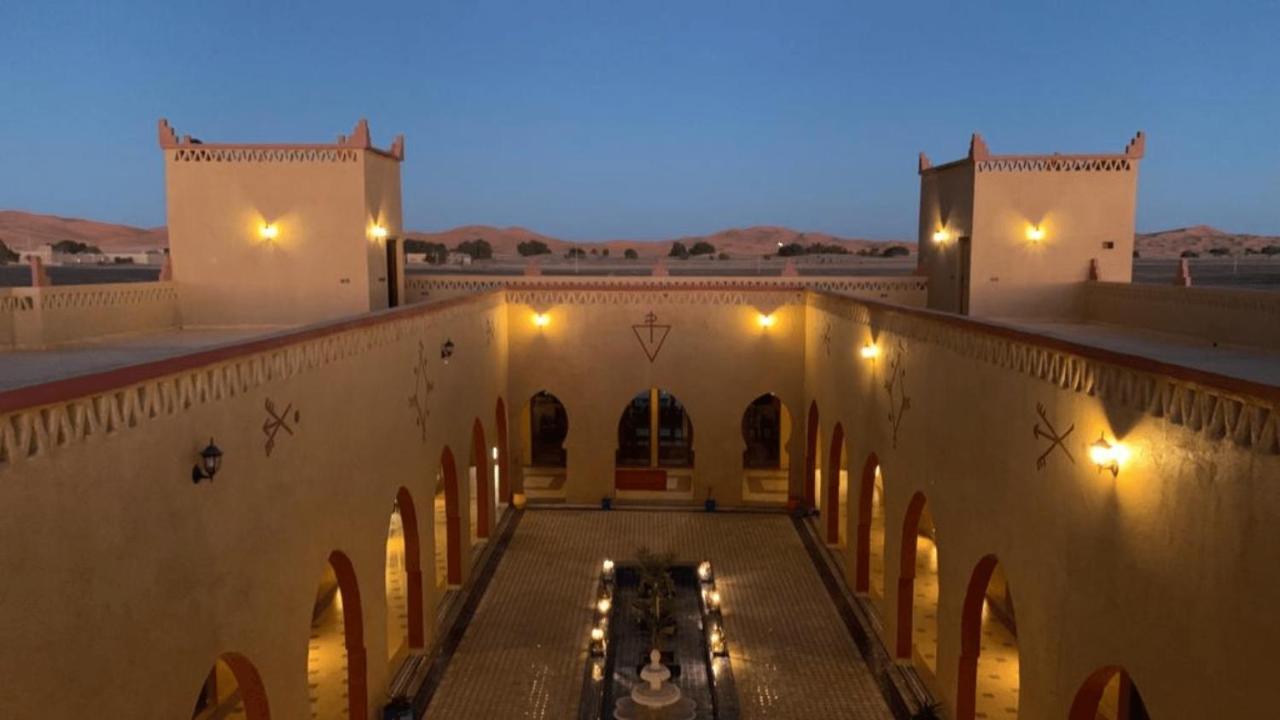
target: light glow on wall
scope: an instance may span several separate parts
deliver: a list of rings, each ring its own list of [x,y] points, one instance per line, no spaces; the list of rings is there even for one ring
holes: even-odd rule
[[[1045,232],[1042,226],[1039,225],[1029,224],[1026,229],[1026,237],[1029,242],[1041,242],[1045,237]]]
[[[549,325],[550,319],[547,313],[535,313],[533,316],[533,321],[534,325],[540,328],[545,327]]]
[[[776,320],[775,316],[772,314],[759,313],[757,319],[759,325],[763,328],[767,328],[771,327],[775,324]]]
[[[388,231],[386,227],[380,224],[374,224],[370,231],[372,237],[377,240],[385,240],[388,235]]]
[[[265,241],[273,241],[278,237],[279,233],[278,225],[274,223],[264,223],[260,225],[258,232],[260,238]]]
[[[860,354],[863,359],[873,359],[879,356],[880,351],[877,345],[869,342],[860,349]]]
[[[1106,440],[1104,435],[1100,435],[1099,439],[1089,446],[1089,457],[1099,470],[1109,470],[1115,478],[1120,470],[1130,457],[1129,449],[1123,444],[1118,441],[1113,443]]]
[[[936,244],[943,244],[949,240],[950,236],[945,228],[940,228],[932,234],[932,241]]]

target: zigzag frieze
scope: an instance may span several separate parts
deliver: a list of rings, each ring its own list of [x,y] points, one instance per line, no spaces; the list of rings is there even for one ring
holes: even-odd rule
[[[12,313],[26,311],[33,309],[34,305],[34,299],[29,295],[6,295],[0,297],[0,312],[5,313]]]
[[[172,286],[162,287],[143,287],[135,288],[123,288],[97,289],[63,292],[40,292],[40,308],[48,310],[72,308],[103,307],[122,305],[134,305],[148,303],[168,303],[177,301],[177,292]]]
[[[511,288],[506,291],[507,302],[528,305],[627,305],[650,304],[695,305],[749,305],[764,303],[775,305],[803,303],[802,291],[684,290],[674,290],[631,288],[624,291],[609,289],[521,289]]]
[[[1084,357],[1062,350],[957,326],[944,321],[876,310],[856,300],[810,294],[810,305],[862,325],[874,325],[877,330],[941,348],[955,354],[1048,382],[1062,390],[1091,396],[1130,408],[1213,439],[1224,439],[1262,453],[1280,454],[1280,407],[1260,398],[1243,396],[1226,390]]]
[[[46,455],[55,449],[139,427],[148,421],[171,416],[249,393],[272,383],[284,381],[313,370],[356,357],[403,340],[418,338],[430,327],[460,315],[482,313],[500,304],[501,298],[495,295],[484,301],[435,309],[429,314],[419,314],[349,329],[269,350],[59,404],[17,411],[0,417],[0,471],[30,459]]]
[[[172,159],[176,162],[355,162],[358,158],[358,152],[354,149],[330,148],[240,148],[192,147],[175,149]]]
[[[1044,156],[1028,158],[994,158],[979,161],[975,163],[978,172],[1007,172],[1030,171],[1076,172],[1120,172],[1132,170],[1131,160],[1126,156],[1099,157]]]

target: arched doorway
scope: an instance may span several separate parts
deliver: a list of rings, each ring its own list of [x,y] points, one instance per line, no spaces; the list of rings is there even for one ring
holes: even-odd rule
[[[827,543],[839,547],[845,547],[847,543],[848,489],[848,478],[844,432],[841,422],[834,425],[829,453],[826,510],[826,527]]]
[[[567,451],[564,444],[569,430],[567,409],[555,395],[545,391],[540,391],[531,397],[520,416],[521,454],[521,488],[528,498],[563,498],[567,464]]]
[[[408,490],[401,486],[394,501],[389,525],[386,552],[386,588],[388,656],[393,665],[410,649],[418,649],[424,647],[423,616],[422,575],[420,563],[420,544],[415,506]]]
[[[450,586],[460,586],[462,581],[461,556],[461,528],[456,467],[452,450],[446,446],[443,450],[436,485],[433,519],[437,588],[437,597],[443,597],[443,591]]]
[[[934,523],[923,493],[917,492],[910,501],[902,529],[897,600],[897,634],[896,653],[899,658],[912,660],[920,670],[933,677],[937,670],[938,550]]]
[[[512,491],[510,480],[508,461],[508,437],[506,408],[503,400],[500,396],[496,401],[495,418],[495,424],[497,439],[497,456],[495,460],[494,473],[497,479],[497,499],[500,504],[510,503]]]
[[[956,720],[973,720],[978,717],[1016,717],[1019,704],[1019,666],[1013,598],[1002,567],[994,555],[987,555],[979,561],[972,573],[962,608],[960,656],[957,674]]]
[[[363,635],[361,601],[354,569],[348,557],[338,550],[330,554],[318,587],[312,612],[311,635],[308,652],[308,673],[311,707],[315,717],[340,717],[344,715],[354,720],[367,720],[366,656]]]
[[[470,535],[471,545],[475,545],[479,540],[487,538],[490,533],[490,521],[492,510],[492,488],[487,461],[488,451],[481,422],[477,417],[473,422],[470,445],[468,483],[469,483]]]
[[[819,414],[816,401],[812,401],[808,413],[806,427],[806,448],[803,499],[805,506],[811,508],[816,507],[818,502],[817,489],[819,481],[820,466],[820,439]]]
[[[1129,673],[1119,666],[1106,666],[1092,673],[1085,681],[1077,693],[1070,711],[1069,720],[1151,720],[1144,702]]]
[[[615,490],[622,492],[659,492],[692,495],[692,469],[694,465],[693,424],[683,404],[671,393],[655,387],[637,394],[623,409],[618,424],[618,443],[615,453]]]
[[[785,504],[788,496],[787,490],[790,462],[788,446],[791,435],[791,417],[785,405],[775,394],[765,394],[758,397],[748,405],[742,416],[742,434],[745,445],[742,460],[744,477],[743,498],[749,501]]]
[[[192,714],[192,720],[270,720],[269,706],[264,686],[257,670],[247,658],[237,653],[225,653],[218,658],[203,683]]]
[[[858,496],[858,509],[855,590],[869,594],[876,601],[884,599],[884,562],[885,540],[884,493],[882,472],[878,456],[872,452],[862,464]]]

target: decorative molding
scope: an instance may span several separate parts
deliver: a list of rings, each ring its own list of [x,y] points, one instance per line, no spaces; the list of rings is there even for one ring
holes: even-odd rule
[[[863,300],[815,293],[808,296],[811,305],[883,332],[941,348],[954,354],[1048,382],[1061,390],[1097,397],[1216,440],[1224,439],[1264,454],[1280,454],[1280,390],[1260,384],[1086,346],[957,316]]]
[[[400,161],[404,160],[404,135],[397,135],[389,149],[383,150],[373,145],[367,119],[360,119],[349,135],[339,135],[336,144],[289,144],[205,143],[186,134],[180,138],[164,118],[158,120],[158,143],[163,150],[175,150],[172,156],[173,162],[352,162],[359,159],[361,150]]]
[[[899,429],[906,413],[911,407],[910,397],[906,394],[905,381],[906,371],[905,367],[906,345],[900,338],[897,343],[896,352],[889,363],[889,375],[884,384],[884,388],[888,396],[890,406],[888,414],[888,420],[891,432],[892,447],[896,449],[898,445]]]
[[[499,305],[500,295],[481,295],[428,305],[408,306],[389,311],[331,323],[181,356],[0,393],[0,471],[31,459],[47,455],[55,449],[139,427],[149,421],[173,417],[198,407],[238,398],[256,390],[412,337],[421,337],[429,325]]]
[[[1074,155],[1050,155],[1048,156],[996,156],[975,163],[977,172],[1023,172],[1027,171],[1046,172],[1126,172],[1134,169],[1133,158],[1121,155],[1078,156]]]
[[[427,420],[430,416],[429,397],[434,390],[434,384],[428,376],[429,366],[424,342],[419,339],[418,348],[418,358],[412,370],[413,378],[413,391],[408,398],[408,403],[414,414],[415,425],[419,428],[422,441],[427,441]]]

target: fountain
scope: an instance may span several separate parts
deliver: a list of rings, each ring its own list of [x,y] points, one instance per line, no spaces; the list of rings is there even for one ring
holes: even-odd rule
[[[617,720],[694,720],[698,705],[691,699],[683,696],[680,688],[670,682],[671,671],[660,662],[662,653],[654,648],[650,653],[650,661],[639,673],[644,684],[638,684],[632,688],[629,697],[618,699],[613,716]]]

